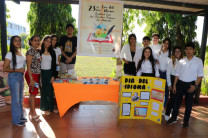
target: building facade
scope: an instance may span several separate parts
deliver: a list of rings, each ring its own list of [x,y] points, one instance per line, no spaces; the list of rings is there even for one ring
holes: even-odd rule
[[[8,21],[7,30],[7,44],[10,45],[10,40],[12,36],[21,34],[22,33],[26,33],[26,27],[15,23],[10,21]]]

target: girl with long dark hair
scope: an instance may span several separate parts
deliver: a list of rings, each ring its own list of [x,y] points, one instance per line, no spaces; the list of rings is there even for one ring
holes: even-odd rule
[[[166,79],[166,74],[168,63],[169,59],[170,61],[171,51],[171,40],[169,38],[165,38],[162,43],[161,49],[162,50],[158,51],[158,58],[157,58],[159,62],[159,68],[160,78],[167,80]],[[168,101],[169,93],[167,83],[166,81],[165,93],[164,106],[165,108],[166,106]],[[164,111],[163,114],[164,116]]]
[[[156,62],[153,56],[152,49],[148,46],[144,48],[142,52],[142,56],[139,62],[138,63],[137,70],[136,68],[137,74],[135,75],[140,76],[144,76],[155,77],[159,77],[159,74]]]
[[[54,34],[52,36],[51,34],[52,42],[52,46],[55,52],[56,56],[56,77],[58,77],[58,72],[60,68],[59,63],[60,65],[60,60],[61,50],[58,46],[58,36]]]
[[[41,58],[42,56],[41,65],[41,78],[42,82],[41,93],[41,98],[40,109],[45,112],[43,113],[46,115],[50,115],[52,111],[53,112],[58,113],[58,111],[56,110],[54,110],[54,92],[52,84],[55,79],[56,75],[56,55],[54,49],[53,51],[52,42],[52,38],[49,36],[45,36],[42,41],[41,44]]]
[[[130,34],[128,40],[129,43],[123,46],[122,51],[121,49],[121,53],[120,55],[123,62],[124,60],[124,64],[123,71],[124,69],[124,74],[128,76],[135,76],[136,74],[136,69],[134,59],[133,61],[136,52],[139,47],[136,43],[136,35],[134,34]]]
[[[165,116],[165,120],[167,121],[170,117],[169,118],[172,108],[173,110],[174,103],[175,105],[175,100],[176,96],[172,91],[172,89],[175,77],[176,68],[179,61],[179,60],[183,58],[182,50],[180,46],[176,46],[173,48],[172,57],[171,55],[171,60],[169,60],[167,70],[167,83],[170,94],[170,99],[167,105]]]
[[[41,71],[40,67],[41,65],[40,52],[38,49],[40,45],[40,43],[39,36],[35,35],[29,39],[29,44],[30,48],[27,50],[26,55],[27,66],[27,70],[25,74],[25,78],[27,83],[29,87],[29,94],[30,92],[29,101],[29,106],[30,110],[29,115],[30,118],[35,121],[39,121],[39,115],[37,115],[35,108],[35,98],[38,93],[40,76]]]
[[[3,69],[4,72],[9,72],[8,79],[8,84],[10,89],[12,100],[11,98],[12,123],[19,126],[23,126],[27,120],[23,115],[22,99],[23,99],[24,80],[25,64],[25,58],[21,52],[20,50],[21,48],[21,38],[18,36],[12,36],[10,42],[10,52],[8,52],[5,58]]]

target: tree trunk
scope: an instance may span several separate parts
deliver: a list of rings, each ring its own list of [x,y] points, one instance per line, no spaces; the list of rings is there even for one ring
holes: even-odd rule
[[[176,45],[181,46],[182,46],[182,38],[183,40],[182,36],[180,26],[178,23],[176,28],[177,30],[176,34],[176,38],[177,42],[176,40]]]

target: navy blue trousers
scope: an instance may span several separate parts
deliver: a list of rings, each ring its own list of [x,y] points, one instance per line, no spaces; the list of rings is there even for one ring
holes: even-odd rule
[[[183,95],[185,95],[185,109],[184,122],[188,122],[189,120],[192,108],[193,98],[195,91],[191,93],[188,93],[187,91],[190,87],[190,85],[194,85],[195,83],[195,81],[189,82],[184,82],[180,80],[179,79],[176,85],[176,99],[175,104],[173,110],[172,116],[175,120],[177,118],[179,111],[179,109],[183,99]]]

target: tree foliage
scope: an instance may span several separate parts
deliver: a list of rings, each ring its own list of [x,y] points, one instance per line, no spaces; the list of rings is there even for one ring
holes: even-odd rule
[[[124,9],[123,12],[123,32],[122,39],[124,44],[128,42],[128,38],[129,34],[130,34],[134,31],[133,30],[135,27],[134,23],[139,15],[139,14],[138,10],[132,9]]]
[[[22,44],[22,48],[26,48],[25,47],[27,44],[27,38],[29,35],[25,33],[22,33],[18,35],[21,37]]]
[[[55,34],[59,36],[59,37],[65,34],[66,32],[65,26],[69,23],[71,23],[75,25],[76,20],[73,18],[71,13],[72,11],[71,5],[67,4],[55,4],[37,3],[31,3],[30,6],[30,11],[28,12],[27,19],[28,23],[29,21],[30,29],[30,35],[39,35],[42,39],[44,35],[49,34]],[[77,31],[78,30],[75,30],[75,34]]]

